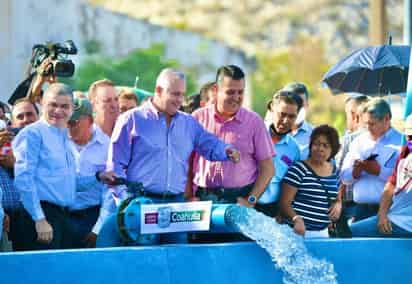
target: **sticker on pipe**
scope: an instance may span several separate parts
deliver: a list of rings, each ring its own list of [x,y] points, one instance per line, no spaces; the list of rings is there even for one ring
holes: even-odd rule
[[[198,202],[175,203],[159,204],[145,204],[141,205],[141,234],[163,233],[178,232],[203,231],[208,231],[210,228],[210,221],[212,202],[210,201],[200,201]]]

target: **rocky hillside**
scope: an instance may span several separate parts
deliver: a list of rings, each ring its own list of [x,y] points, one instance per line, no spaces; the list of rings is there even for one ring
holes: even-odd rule
[[[287,47],[293,43],[300,35],[306,35],[319,37],[325,45],[328,59],[332,62],[356,48],[362,47],[368,44],[368,0],[274,0],[270,1],[258,0],[149,0],[142,1],[136,0],[89,0],[95,5],[103,6],[108,9],[122,13],[160,25],[196,32],[217,40],[225,42],[227,45],[244,50],[248,54],[253,55],[257,52]],[[402,43],[403,0],[387,0],[388,30],[393,37],[393,43]]]

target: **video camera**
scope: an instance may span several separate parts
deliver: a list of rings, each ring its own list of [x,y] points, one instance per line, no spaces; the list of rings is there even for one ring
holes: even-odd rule
[[[31,67],[37,69],[41,65],[43,61],[50,57],[51,61],[51,67],[41,71],[41,75],[45,76],[54,75],[58,77],[70,77],[74,74],[75,66],[73,62],[69,59],[67,59],[67,55],[77,54],[77,49],[73,41],[69,40],[62,43],[56,43],[48,42],[44,44],[37,44],[33,46],[32,50]]]

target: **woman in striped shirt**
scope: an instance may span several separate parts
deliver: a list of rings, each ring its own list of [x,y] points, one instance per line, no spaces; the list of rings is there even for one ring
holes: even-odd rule
[[[339,150],[339,137],[336,129],[327,125],[321,125],[313,130],[310,138],[308,159],[296,163],[289,169],[282,182],[282,194],[280,202],[281,213],[293,227],[294,231],[298,234],[307,237],[328,237],[328,226],[331,220],[334,221],[338,219],[341,212],[341,201],[338,197],[338,176],[333,162],[331,161]]]

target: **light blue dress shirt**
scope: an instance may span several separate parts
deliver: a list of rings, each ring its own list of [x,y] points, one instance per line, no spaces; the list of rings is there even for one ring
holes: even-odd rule
[[[75,150],[74,145],[68,136],[68,130],[54,127],[42,119],[25,127],[14,139],[12,145],[13,150],[16,160],[14,169],[15,175],[14,185],[20,193],[21,199],[24,207],[32,217],[34,221],[37,221],[46,218],[40,204],[40,201],[46,201],[57,205],[66,207],[72,205],[75,199],[76,183],[78,183],[78,190],[87,190],[90,184],[96,181],[95,176],[76,179],[76,171]]]
[[[343,165],[341,171],[341,178],[342,182],[353,186],[353,200],[358,203],[365,203],[378,204],[386,182],[388,178],[392,173],[399,155],[399,151],[401,147],[402,136],[399,132],[392,128],[391,128],[376,141],[371,138],[369,132],[367,131],[361,134],[350,144],[350,148],[343,162]],[[367,159],[372,154],[378,154],[376,160],[380,166],[380,172],[378,176],[369,174],[363,171],[359,179],[354,179],[352,175],[354,161],[358,159],[363,160]]]
[[[86,182],[89,187],[85,190],[80,190],[76,192],[75,201],[70,207],[70,210],[80,210],[95,206],[101,206],[99,217],[92,230],[96,234],[98,234],[104,221],[108,215],[114,212],[116,208],[114,201],[110,196],[111,194],[106,185],[95,180],[95,183],[90,183],[84,178],[91,177],[95,177],[96,171],[104,171],[106,167],[107,155],[110,139],[98,126],[93,125],[93,135],[91,140],[87,144],[82,147],[75,145],[77,151],[75,154],[77,165],[77,176],[83,178],[81,182]]]
[[[300,152],[299,147],[294,138],[288,134],[279,141],[273,145],[275,150],[276,154],[273,158],[273,162],[275,167],[275,174],[272,178],[268,186],[262,196],[260,197],[259,202],[264,204],[276,202],[279,199],[281,190],[280,188],[281,182],[284,176],[288,170],[290,166],[300,159]]]
[[[309,154],[309,147],[310,137],[312,133],[314,126],[309,123],[305,121],[303,121],[302,125],[293,133],[291,133],[291,135],[295,140],[299,147],[300,151],[300,160],[305,160],[308,158]]]
[[[215,136],[206,131],[192,116],[178,111],[173,117],[168,127],[165,116],[154,107],[150,100],[141,106],[124,113],[118,119],[112,135],[109,150],[107,169],[112,170],[119,176],[126,177],[128,181],[141,182],[147,191],[154,193],[162,193],[167,191],[173,194],[179,194],[184,192],[187,179],[189,157],[194,150],[209,160],[228,160],[225,150],[229,145],[222,142]]]
[[[1,201],[0,204],[0,240],[2,239],[3,227],[4,212]],[[2,200],[2,188],[0,188],[0,200]]]

